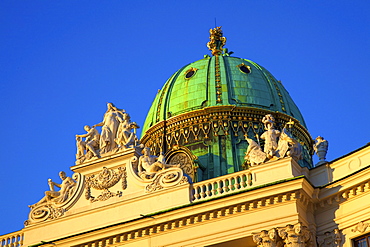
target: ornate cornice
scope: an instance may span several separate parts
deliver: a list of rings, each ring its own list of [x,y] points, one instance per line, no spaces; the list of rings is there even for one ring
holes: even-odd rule
[[[172,230],[196,225],[197,224],[239,215],[271,206],[274,206],[283,203],[295,201],[306,204],[307,205],[310,200],[306,194],[300,190],[296,190],[288,192],[282,193],[265,198],[263,198],[221,207],[211,210],[189,215],[168,221],[168,217],[165,217],[165,221],[145,227],[142,227],[138,229],[128,229],[127,232],[120,233],[109,237],[92,241],[95,243],[103,246],[106,244],[115,244],[129,241],[144,237],[148,237],[153,235],[167,232]],[[158,214],[151,214],[149,215],[142,215],[143,219],[156,218]],[[89,242],[78,245],[79,246],[85,246],[93,242]],[[151,224],[148,221],[146,225]],[[158,222],[159,218],[156,221]]]
[[[339,203],[343,201],[348,200],[367,192],[370,191],[370,179],[367,180],[361,183],[347,188],[334,193],[324,198],[316,198],[316,204],[315,202],[316,207],[324,207],[332,205],[334,203]],[[333,187],[336,187],[331,185],[330,187],[335,188]]]

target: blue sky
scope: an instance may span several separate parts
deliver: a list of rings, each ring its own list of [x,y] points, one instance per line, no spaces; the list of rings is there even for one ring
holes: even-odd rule
[[[47,178],[59,181],[58,172],[64,170],[71,176],[70,167],[74,165],[76,148],[74,135],[84,133],[83,126],[101,122],[107,102],[113,102],[117,107],[125,109],[138,124],[142,126],[147,112],[157,91],[171,75],[184,65],[200,59],[207,53],[208,30],[214,27],[216,18],[217,25],[221,25],[227,40],[226,47],[233,51],[235,56],[249,59],[262,65],[281,81],[300,109],[313,138],[320,135],[329,141],[328,160],[332,160],[363,146],[370,141],[368,126],[370,119],[369,95],[370,61],[370,1],[169,1],[38,1],[2,0],[0,4],[0,102],[2,145],[0,152],[0,190],[1,194],[0,215],[0,235],[21,229],[29,211],[27,206],[37,202],[48,188]]]

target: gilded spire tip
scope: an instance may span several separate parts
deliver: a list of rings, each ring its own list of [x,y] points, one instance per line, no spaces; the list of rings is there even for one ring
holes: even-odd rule
[[[215,56],[222,54],[223,47],[226,43],[226,37],[223,37],[223,33],[221,29],[221,26],[210,29],[210,40],[207,44],[207,47],[212,51],[212,55]]]

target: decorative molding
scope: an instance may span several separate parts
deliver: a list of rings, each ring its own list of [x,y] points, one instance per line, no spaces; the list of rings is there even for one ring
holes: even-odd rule
[[[257,247],[282,247],[283,245],[283,241],[279,235],[278,234],[278,230],[275,228],[272,229],[268,231],[267,230],[263,230],[259,233],[252,233],[253,239],[253,240],[257,245]]]
[[[365,223],[362,221],[360,222],[352,229],[350,230],[353,232],[359,231],[360,233],[364,233],[368,227],[369,225],[369,223]]]
[[[112,197],[117,196],[119,197],[122,196],[122,191],[118,191],[115,193],[108,190],[118,183],[122,178],[122,188],[124,191],[127,187],[127,179],[126,181],[127,176],[126,167],[118,167],[118,172],[116,172],[112,169],[106,168],[108,167],[103,167],[103,170],[99,174],[86,177],[85,192],[85,198],[93,202],[99,201],[103,201],[107,200]],[[91,188],[98,190],[103,190],[99,196],[95,197],[91,195]]]
[[[172,187],[178,185],[189,183],[188,177],[184,176],[183,171],[179,168],[170,168],[162,172],[158,172],[155,177],[151,180],[150,184],[146,185],[144,190],[148,193],[160,190],[164,188]]]
[[[318,201],[315,205],[317,209],[317,205],[318,206],[322,207],[329,206],[336,202],[336,203],[340,203],[342,201],[351,199],[357,196],[367,192],[370,191],[370,179],[366,181],[338,192],[326,198],[321,199],[319,198],[317,199]]]
[[[162,233],[183,227],[192,226],[203,222],[215,220],[230,216],[234,216],[238,214],[246,213],[248,211],[255,210],[272,205],[283,203],[294,200],[306,203],[310,198],[299,190],[289,192],[272,196],[268,198],[263,198],[256,200],[240,203],[223,207],[217,209],[183,217],[173,220],[171,220],[146,227],[129,231],[111,236],[111,237],[98,240],[94,240],[94,243],[102,246],[110,244],[115,244],[153,235],[158,233]],[[92,243],[92,241],[75,246],[78,247],[82,247]],[[305,231],[308,228],[302,227],[301,231]],[[311,234],[309,242],[313,239]],[[287,232],[286,228],[278,228],[281,230],[285,229]],[[291,247],[296,245],[287,245]],[[311,245],[303,245],[306,246],[313,246]],[[151,215],[146,217],[152,217]]]
[[[197,170],[199,167],[195,162],[196,159],[197,161],[197,157],[191,153],[191,151],[187,148],[183,146],[174,146],[173,149],[169,150],[165,155],[168,164],[172,165],[176,165],[179,164],[184,173],[191,177],[192,181],[195,182],[195,178],[196,176]]]
[[[285,243],[285,246],[296,247],[314,247],[314,241],[312,232],[308,230],[309,229],[305,226],[301,224],[303,223],[298,222],[297,224],[292,225],[290,224],[285,227],[278,228],[278,232],[280,237],[282,238]]]
[[[163,149],[163,142],[166,142],[166,146],[170,148],[179,145],[185,146],[188,140],[196,140],[207,139],[217,135],[218,132],[221,131],[228,135],[243,136],[249,132],[260,135],[264,132],[264,127],[261,121],[266,114],[274,114],[277,126],[283,126],[293,118],[283,113],[260,109],[234,106],[213,106],[185,113],[174,113],[170,119],[159,122],[148,129],[140,140],[142,144],[152,149],[153,153],[160,153]],[[307,152],[313,152],[313,141],[307,130],[296,120],[294,120],[295,123],[290,130],[292,136],[298,140],[307,150]]]
[[[340,230],[338,229],[334,229],[334,230],[326,232],[324,233],[326,234],[317,236],[317,239],[318,247],[340,247],[342,246],[342,242],[343,236]]]

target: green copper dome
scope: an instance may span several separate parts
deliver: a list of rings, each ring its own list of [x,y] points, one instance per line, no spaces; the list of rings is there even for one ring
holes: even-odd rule
[[[228,56],[217,56],[212,57],[208,57],[185,66],[179,70],[169,78],[163,87],[158,93],[150,109],[143,127],[143,135],[148,128],[159,122],[180,114],[211,106],[232,105],[244,107],[249,107],[265,109],[274,112],[280,112],[288,115],[297,120],[306,128],[304,120],[299,110],[286,90],[281,83],[274,78],[271,73],[261,66],[249,60]]]
[[[306,128],[304,120],[298,108],[282,84],[273,77],[271,73],[261,66],[249,60],[230,56],[230,53],[222,52],[226,40],[220,28],[210,29],[211,36],[207,46],[212,52],[213,57],[207,56],[183,67],[172,75],[158,92],[148,113],[142,131],[141,143],[152,149],[154,154],[166,153],[167,162],[174,164],[181,164],[181,168],[196,181],[208,179],[239,171],[246,168],[245,153],[249,145],[246,139],[252,139],[264,148],[265,141],[258,138],[266,131],[262,120],[269,113],[275,120],[275,127],[281,131],[290,122],[289,131],[293,137],[302,146],[302,158],[297,162],[304,167],[312,168],[312,139]]]

